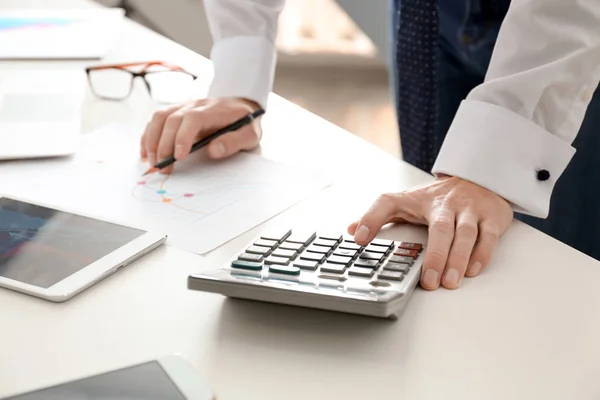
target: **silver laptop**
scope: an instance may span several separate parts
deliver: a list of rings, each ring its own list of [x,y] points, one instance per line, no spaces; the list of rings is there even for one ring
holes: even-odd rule
[[[75,69],[56,69],[52,70],[26,69],[24,70],[0,70],[0,160],[64,156],[72,154],[78,150],[82,123],[82,115],[87,83],[84,70]]]

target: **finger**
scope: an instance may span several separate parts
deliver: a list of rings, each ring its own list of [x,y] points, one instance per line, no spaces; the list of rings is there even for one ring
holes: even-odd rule
[[[143,135],[145,138],[143,139],[145,144],[147,157],[151,166],[157,163],[157,151],[165,122],[169,115],[181,108],[181,105],[175,105],[165,109],[156,111],[150,121]]]
[[[183,108],[174,112],[168,116],[164,124],[157,150],[157,161],[163,160],[173,155],[177,133],[184,119],[185,113]],[[162,173],[167,174],[172,173],[173,164],[159,171]]]
[[[421,286],[427,290],[434,290],[438,288],[442,274],[445,268],[450,248],[454,237],[455,225],[455,213],[447,208],[443,208],[433,214],[430,222],[428,243],[423,262],[421,280]]]
[[[481,272],[489,263],[493,253],[499,243],[500,231],[496,223],[491,220],[484,220],[479,225],[479,232],[478,241],[474,249],[466,275],[469,277],[474,277],[481,273]]]
[[[146,143],[146,135],[144,134],[143,133],[140,139],[140,156],[142,159],[146,159],[147,157],[147,151],[145,141]],[[147,124],[145,131],[148,129],[148,125],[150,124]]]
[[[215,159],[224,158],[243,150],[250,150],[256,147],[260,141],[260,136],[253,125],[248,125],[235,131],[226,134],[212,141],[207,147],[207,152],[210,157]]]
[[[463,212],[456,217],[456,228],[443,277],[441,282],[444,287],[450,289],[455,289],[460,285],[468,266],[478,234],[478,218],[473,214],[469,212]]]
[[[389,194],[380,195],[378,198],[356,224],[353,234],[355,242],[360,245],[367,245],[376,235],[382,227],[396,217],[400,208],[404,206],[404,193],[397,193]]]
[[[347,227],[347,233],[351,235],[354,235],[357,229],[360,222],[361,221],[356,221],[352,223]],[[394,217],[389,220],[390,223],[410,223],[412,222],[404,218],[398,217]]]

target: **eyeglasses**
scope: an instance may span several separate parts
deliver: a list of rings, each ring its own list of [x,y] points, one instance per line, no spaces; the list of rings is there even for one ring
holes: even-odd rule
[[[179,102],[189,99],[193,83],[198,77],[178,66],[159,61],[144,62],[87,67],[86,72],[89,84],[94,95],[100,98],[108,100],[123,100],[131,94],[135,77],[139,77],[143,80],[151,98],[159,102],[172,103]]]

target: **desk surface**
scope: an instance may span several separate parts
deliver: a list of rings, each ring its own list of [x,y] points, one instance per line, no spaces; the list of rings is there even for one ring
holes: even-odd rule
[[[6,290],[0,290],[0,397],[172,353],[180,353],[195,365],[221,399],[302,399],[313,398],[376,399],[600,399],[600,265],[595,261],[516,221],[504,237],[491,265],[479,278],[466,280],[460,290],[416,291],[409,307],[397,322],[284,306],[233,300],[185,289],[187,275],[218,266],[259,231],[259,227],[202,257],[166,246],[65,303],[55,304]],[[326,220],[328,226],[343,229],[382,191],[400,190],[431,179],[425,174],[273,94],[265,122],[265,135],[260,151],[267,157],[300,163],[309,162],[333,172],[341,172],[339,183],[266,223],[288,220],[295,226],[310,226],[312,214],[314,222]],[[121,42],[103,62],[166,58],[198,71],[205,85],[211,77],[209,61],[134,23],[128,22]],[[153,110],[142,89],[125,103],[108,103],[88,97],[84,128],[86,132],[112,121],[144,122]],[[12,68],[33,67],[85,66],[94,62],[0,63],[0,71]],[[385,233],[391,237],[400,233],[423,240],[424,231],[403,227]],[[0,7],[47,4],[42,0],[0,0]],[[52,3],[84,8],[93,5],[82,0],[60,0]]]

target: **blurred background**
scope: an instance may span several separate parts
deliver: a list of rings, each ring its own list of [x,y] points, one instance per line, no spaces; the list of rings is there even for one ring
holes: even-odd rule
[[[398,133],[388,74],[390,51],[389,33],[390,25],[389,0],[287,0],[285,8],[280,17],[277,44],[279,54],[274,86],[275,93],[399,157],[400,153]],[[107,6],[119,6],[126,9],[128,17],[167,37],[209,58],[212,43],[202,0],[95,0]]]

